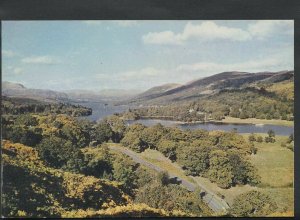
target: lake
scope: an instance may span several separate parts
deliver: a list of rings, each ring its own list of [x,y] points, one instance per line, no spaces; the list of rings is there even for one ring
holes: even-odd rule
[[[113,105],[108,103],[98,102],[84,102],[80,103],[75,103],[86,107],[92,108],[93,113],[89,116],[85,116],[81,118],[86,118],[92,121],[97,121],[102,119],[107,116],[112,115],[115,113],[120,113],[125,111],[129,109],[129,106],[124,105],[116,106]]]
[[[136,123],[140,123],[146,126],[151,126],[160,123],[165,126],[176,126],[184,130],[191,129],[191,130],[195,129],[216,130],[231,131],[236,128],[238,133],[267,133],[271,129],[278,135],[289,135],[294,132],[294,127],[290,127],[279,125],[265,125],[243,124],[234,124],[209,122],[209,123],[186,124],[182,124],[175,121],[168,120],[152,119],[141,119],[139,120],[127,121],[128,124]],[[125,105],[119,106],[115,106],[111,104],[100,103],[90,102],[84,103],[76,103],[93,109],[93,114],[83,118],[86,118],[92,121],[96,121],[115,113],[120,113],[129,109],[130,107]]]
[[[165,126],[176,126],[184,130],[188,130],[188,129],[192,130],[197,129],[203,129],[211,131],[212,130],[216,130],[231,131],[236,128],[238,133],[266,133],[270,130],[272,129],[275,133],[277,135],[289,135],[294,132],[294,127],[283,126],[279,125],[269,125],[265,124],[265,125],[243,124],[238,124],[220,123],[210,122],[204,123],[182,124],[175,121],[166,120],[152,119],[142,119],[138,120],[135,120],[127,121],[128,124],[139,123],[140,123],[146,126],[151,126],[160,123]]]

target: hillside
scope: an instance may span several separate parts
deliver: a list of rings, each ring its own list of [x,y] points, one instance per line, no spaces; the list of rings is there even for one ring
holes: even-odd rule
[[[3,83],[2,81],[2,95],[6,96],[22,98],[29,98],[42,101],[54,102],[63,101],[68,101],[68,96],[66,93],[49,90],[43,89],[33,89],[27,88],[23,85],[21,84],[4,81]]]
[[[79,174],[75,174],[46,166],[39,157],[37,151],[30,147],[20,144],[15,144],[9,141],[4,141],[2,150],[3,152],[3,179],[4,205],[2,214],[5,216],[48,217],[89,217],[112,216],[167,216],[168,214],[163,210],[151,208],[144,204],[133,204],[130,196],[125,193],[122,188],[122,184],[114,181],[103,180],[90,176],[86,176]],[[15,179],[16,175],[19,178]]]
[[[131,98],[140,92],[139,90],[126,90],[116,89],[114,90],[110,89],[96,91],[90,90],[75,90],[77,89],[72,90],[56,91],[45,89],[34,89],[28,88],[21,84],[4,81],[2,84],[2,95],[10,97],[25,98],[35,99],[35,100],[51,102],[105,102],[118,101]]]
[[[197,121],[222,120],[227,116],[243,119],[251,118],[264,119],[288,120],[292,122],[294,115],[294,71],[282,71],[280,72],[244,73],[240,72],[226,72],[200,79],[164,92],[154,94],[150,96],[140,96],[139,100],[131,100],[131,104],[140,105],[140,107],[129,112],[136,118],[160,118],[170,118],[168,119],[188,122]]]
[[[151,104],[164,104],[181,101],[190,100],[194,101],[206,96],[214,94],[224,89],[234,89],[244,87],[251,84],[260,82],[264,83],[269,82],[274,82],[272,83],[283,81],[292,78],[294,73],[293,71],[283,71],[279,72],[261,72],[257,73],[237,72],[225,72],[213,75],[208,77],[193,81],[184,85],[173,88],[166,91],[157,92],[149,96],[144,94],[138,95],[139,99],[132,99],[127,102],[133,103],[144,104],[144,105]],[[154,90],[158,87],[156,87],[149,90],[148,91]]]
[[[166,84],[159,86],[154,87],[144,92],[133,98],[133,100],[137,100],[135,101],[141,100],[154,98],[158,95],[162,93],[164,93],[170,90],[177,88],[181,86],[180,84],[170,83],[171,84]]]

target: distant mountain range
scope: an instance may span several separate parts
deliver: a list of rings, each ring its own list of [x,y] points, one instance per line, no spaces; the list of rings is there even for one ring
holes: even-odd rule
[[[165,104],[183,101],[197,100],[201,97],[215,94],[225,89],[232,89],[243,88],[249,86],[254,86],[257,84],[264,84],[280,82],[289,79],[293,79],[294,75],[294,71],[266,72],[251,73],[234,71],[232,72],[224,72],[196,80],[191,81],[183,85],[179,84],[166,84],[154,87],[146,91],[141,93],[137,90],[103,90],[99,91],[79,90],[67,90],[61,92],[43,89],[30,89],[21,84],[3,81],[2,84],[2,95],[14,97],[28,98],[45,101],[56,102],[112,102],[120,104],[131,104],[135,105],[140,104],[146,105],[157,104]]]
[[[207,77],[192,81],[184,85],[172,84],[168,84],[160,86],[154,87],[139,95],[131,99],[127,100],[128,103],[135,104],[165,104],[173,102],[181,101],[194,100],[204,96],[215,94],[224,89],[233,89],[242,88],[248,86],[253,86],[254,84],[265,83],[274,83],[290,79],[294,77],[294,71],[266,72],[251,73],[245,72],[239,72],[235,71],[233,72],[224,72]]]
[[[60,92],[61,91],[56,91],[44,89],[33,89],[27,88],[23,85],[18,83],[14,83],[5,81],[2,84],[2,95],[10,97],[29,98],[41,101],[54,102],[105,102],[118,101],[131,98],[141,92],[137,90],[102,90],[98,91],[82,90],[68,90]]]

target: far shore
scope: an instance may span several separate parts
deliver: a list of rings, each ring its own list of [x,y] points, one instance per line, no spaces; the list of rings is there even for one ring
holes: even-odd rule
[[[231,123],[248,124],[254,124],[258,125],[260,124],[264,125],[267,124],[276,125],[280,125],[284,126],[293,127],[294,125],[294,121],[281,120],[277,119],[273,119],[269,120],[265,119],[260,119],[252,118],[244,119],[229,117],[225,117],[225,119],[217,122],[227,123]]]
[[[157,116],[153,116],[151,117],[142,117],[139,119],[151,119],[164,120],[168,120],[173,121],[178,124],[193,124],[208,123],[212,122],[213,123],[219,123],[238,124],[247,124],[264,125],[268,125],[266,124],[273,125],[278,125],[292,127],[294,126],[294,121],[281,120],[277,119],[273,119],[269,120],[265,119],[260,119],[252,118],[244,119],[229,117],[225,117],[225,119],[219,120],[198,121],[187,122],[175,120],[171,119],[173,118],[168,116],[167,117]]]

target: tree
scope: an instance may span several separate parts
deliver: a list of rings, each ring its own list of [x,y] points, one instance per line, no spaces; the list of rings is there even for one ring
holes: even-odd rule
[[[263,137],[262,136],[258,136],[256,140],[257,142],[262,143],[263,141]]]
[[[5,138],[12,141],[16,143],[21,143],[30,146],[35,147],[42,139],[42,133],[41,129],[35,128],[29,128],[21,126],[15,125],[11,126],[7,126],[5,127],[4,138]]]
[[[269,131],[268,129],[268,133],[267,131],[269,137],[271,138],[275,138],[275,133],[271,128]]]
[[[163,185],[164,186],[168,184],[169,182],[169,176],[167,172],[166,171],[162,171],[158,173],[156,178],[159,184]]]
[[[243,154],[247,154],[251,153],[250,148],[250,144],[247,142],[245,140],[242,135],[232,132],[214,132],[214,134],[213,135],[217,137],[217,147],[222,150],[228,151],[229,150],[237,150],[241,153]]]
[[[141,132],[147,127],[144,125],[139,123],[135,123],[130,125],[126,128],[126,132],[133,132],[139,134],[143,133]]]
[[[255,135],[252,133],[253,134],[249,135],[248,139],[251,143],[252,142],[256,141]]]
[[[164,128],[161,124],[157,124],[157,125],[145,128],[142,132],[141,137],[142,140],[145,145],[150,148],[156,148],[157,145],[160,139],[164,134],[165,132]]]
[[[267,136],[266,138],[265,136],[265,142],[268,143],[274,143],[275,141],[276,140],[272,137]]]
[[[187,174],[190,175],[196,176],[197,175],[203,175],[207,172],[209,165],[209,158],[210,148],[206,146],[199,146],[194,143],[194,144],[190,145],[186,145],[186,143],[180,143],[180,144],[177,151],[177,160],[180,165],[185,169]]]
[[[41,142],[37,147],[38,152],[41,158],[50,166],[56,168],[63,168],[67,169],[67,161],[72,160],[77,157],[79,153],[80,155],[79,149],[70,142],[58,137],[51,135],[53,136],[43,138]]]
[[[136,187],[138,178],[135,172],[138,166],[132,159],[127,156],[121,155],[121,154],[116,156],[113,162],[113,176],[115,180],[120,182],[124,184],[125,188],[129,191]]]
[[[233,177],[232,180],[233,184],[246,184],[255,185],[259,183],[261,178],[257,175],[257,171],[252,164],[248,162],[245,158],[241,157],[238,153],[230,153],[228,159],[229,157],[229,161],[232,168],[232,173]]]
[[[86,162],[85,169],[84,167],[83,173],[86,175],[90,175],[94,176],[98,178],[109,178],[111,177],[113,168],[112,167],[112,156],[110,152],[108,147],[106,145],[102,145],[94,149],[91,151],[85,149],[84,154],[84,159]]]
[[[233,172],[233,168],[229,161],[228,156],[224,151],[218,150],[216,150],[211,152],[209,162],[210,167],[208,173],[209,178],[212,182],[216,182],[220,188],[229,188],[233,183],[233,178],[234,176],[232,172]]]
[[[258,191],[252,190],[252,191],[245,193],[241,194],[234,199],[234,202],[231,209],[230,208],[230,213],[234,215],[236,217],[245,217],[266,216],[276,210],[277,206],[267,195],[263,193]]]
[[[176,160],[176,150],[177,146],[176,142],[164,139],[162,139],[158,142],[157,147],[158,151],[159,151],[164,154],[167,158],[173,160],[173,161]]]
[[[290,134],[288,138],[287,143],[289,143],[289,144],[294,141],[294,135],[292,134]]]
[[[120,141],[123,137],[126,130],[126,128],[124,120],[120,119],[117,115],[111,115],[113,116],[106,117],[103,121],[108,124],[110,125],[112,132],[113,132],[112,137],[113,142],[117,143],[121,142]]]
[[[137,134],[131,131],[130,131],[126,133],[124,137],[121,141],[121,143],[122,145],[131,149],[134,151],[139,153],[145,150],[145,145],[143,141],[139,138]]]
[[[25,114],[21,115],[18,115],[16,119],[15,118],[15,123],[16,125],[29,126],[34,126],[38,125],[38,122],[36,118],[30,114]]]
[[[91,139],[94,141],[96,141],[96,144],[100,144],[107,141],[112,138],[113,134],[113,132],[109,124],[104,121],[101,122],[96,124],[96,126],[94,126],[94,128],[91,133]]]

